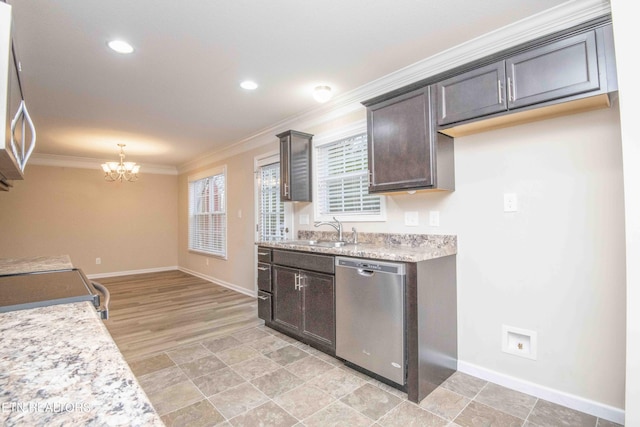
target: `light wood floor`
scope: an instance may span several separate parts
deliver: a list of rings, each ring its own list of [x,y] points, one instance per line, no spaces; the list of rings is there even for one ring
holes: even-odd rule
[[[257,303],[255,299],[180,271],[171,271],[97,279],[97,281],[107,286],[111,294],[110,317],[105,324],[124,357],[129,362],[156,354],[171,348],[262,324],[261,320],[257,318]]]

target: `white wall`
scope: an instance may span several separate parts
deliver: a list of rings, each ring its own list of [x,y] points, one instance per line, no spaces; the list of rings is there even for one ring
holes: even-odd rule
[[[637,77],[637,4],[624,0],[612,0],[612,6],[620,94],[621,112],[621,126],[625,189],[627,302],[627,311],[626,406],[626,426],[640,426],[640,354],[640,262],[640,192],[640,125],[638,121],[640,90],[640,83]]]
[[[618,107],[609,108],[455,139],[456,192],[388,196],[388,222],[347,224],[346,230],[355,225],[362,231],[456,234],[458,238],[458,278],[459,360],[465,364],[617,408],[624,408],[625,352],[625,258],[621,146]],[[534,361],[501,352],[501,328],[502,324],[536,331],[538,335],[538,359]],[[516,213],[503,213],[503,193],[517,193],[519,209]],[[407,227],[403,225],[405,211],[419,211],[421,227]],[[440,211],[441,227],[426,226],[430,209]],[[308,213],[313,220],[313,207],[309,204],[297,206],[298,213]]]

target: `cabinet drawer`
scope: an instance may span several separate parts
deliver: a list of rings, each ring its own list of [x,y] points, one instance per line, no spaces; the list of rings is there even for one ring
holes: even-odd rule
[[[272,292],[271,279],[271,268],[270,264],[259,262],[258,265],[258,272],[257,279],[258,289],[264,291],[268,292]]]
[[[272,250],[273,259],[273,263],[285,266],[321,272],[325,273],[334,274],[334,256],[320,255],[300,252],[276,250]]]
[[[258,247],[258,261],[260,262],[267,263],[271,263],[272,251],[270,248],[261,247]]]
[[[272,295],[269,293],[261,291],[258,291],[258,317],[269,323],[272,319]]]

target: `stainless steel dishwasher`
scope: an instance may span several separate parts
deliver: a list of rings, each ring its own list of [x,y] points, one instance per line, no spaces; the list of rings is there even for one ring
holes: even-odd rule
[[[401,385],[405,384],[405,264],[353,258],[336,257],[336,356]]]

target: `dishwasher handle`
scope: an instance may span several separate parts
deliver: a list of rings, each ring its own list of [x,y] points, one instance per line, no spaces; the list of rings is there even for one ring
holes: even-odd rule
[[[369,277],[371,277],[375,275],[375,271],[371,270],[368,270],[359,268],[357,271],[360,276]]]

